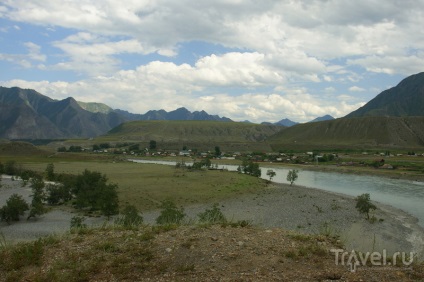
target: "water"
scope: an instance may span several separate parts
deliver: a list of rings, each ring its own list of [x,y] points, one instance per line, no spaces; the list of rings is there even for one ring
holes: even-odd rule
[[[424,227],[424,183],[416,181],[396,179],[367,175],[346,174],[334,172],[326,172],[303,170],[299,170],[299,177],[295,184],[299,185],[339,193],[351,196],[357,196],[364,193],[369,193],[372,200],[398,208],[403,210],[418,218],[420,225]],[[282,167],[272,168],[261,167],[262,171],[262,178],[268,179],[266,173],[267,169],[271,169],[275,171],[276,175],[273,179],[274,182],[281,183],[288,183],[286,179],[287,174],[290,169]],[[131,160],[140,163],[146,163],[170,165],[175,165],[175,162],[165,161]],[[222,165],[218,168],[226,168],[231,171],[235,171],[238,167],[234,165]]]

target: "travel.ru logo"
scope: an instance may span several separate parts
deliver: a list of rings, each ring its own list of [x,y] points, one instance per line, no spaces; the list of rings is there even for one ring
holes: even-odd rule
[[[378,266],[394,266],[398,264],[401,264],[405,266],[408,266],[412,264],[414,260],[414,255],[413,251],[408,254],[404,252],[395,252],[392,256],[388,256],[386,251],[384,248],[383,252],[368,252],[364,253],[353,250],[349,252],[342,249],[331,249],[330,252],[335,254],[335,265],[345,265],[349,267],[351,272],[355,272],[358,266],[363,266],[367,265]]]

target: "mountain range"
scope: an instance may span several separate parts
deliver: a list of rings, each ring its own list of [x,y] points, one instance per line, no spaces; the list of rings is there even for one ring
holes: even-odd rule
[[[216,115],[210,115],[204,111],[199,111],[191,112],[184,108],[180,108],[170,112],[162,110],[154,111],[150,111],[145,114],[133,114],[119,109],[115,110],[104,104],[100,103],[89,103],[79,102],[71,97],[61,100],[55,100],[41,94],[34,90],[15,87],[10,88],[0,87],[0,138],[13,139],[47,139],[93,137],[107,133],[108,131],[124,122],[136,120],[197,120],[232,121],[224,117],[222,118]]]
[[[247,137],[251,142],[268,142],[276,148],[283,146],[339,146],[363,145],[368,146],[424,146],[424,73],[419,73],[404,79],[396,86],[382,92],[362,107],[342,118],[336,119],[327,115],[316,119],[308,123],[298,124],[288,119],[284,119],[274,124],[264,122],[263,126],[280,125],[280,130],[273,129],[265,132],[263,128],[257,129],[260,139]],[[185,108],[181,108],[168,112],[164,110],[153,110],[143,114],[135,114],[117,109],[113,109],[103,103],[88,103],[78,102],[72,98],[67,98],[63,100],[54,100],[33,90],[27,89],[0,87],[0,138],[11,139],[50,139],[99,136],[126,122],[133,121],[174,120],[187,121],[191,120],[216,121],[233,124],[229,118],[210,115],[204,111],[191,112]],[[230,130],[230,126],[219,126],[210,136],[211,140],[217,136],[222,137],[226,131],[229,134],[245,131]],[[193,130],[193,124],[180,125],[179,135],[184,134]],[[169,139],[179,140],[182,136],[175,136]],[[158,132],[154,132],[159,140]],[[248,136],[252,133],[242,133]]]

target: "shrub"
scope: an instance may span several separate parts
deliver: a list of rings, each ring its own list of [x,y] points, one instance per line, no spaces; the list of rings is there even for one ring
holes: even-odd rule
[[[140,226],[143,222],[143,218],[139,213],[139,212],[136,207],[132,205],[127,205],[124,209],[121,216],[115,220],[115,224],[121,225],[127,228],[130,228]]]
[[[218,203],[214,203],[211,209],[207,209],[203,212],[198,214],[199,220],[202,223],[223,223],[227,221],[224,215],[218,206]]]
[[[184,212],[184,208],[182,207],[178,209],[176,205],[176,204],[171,201],[167,200],[168,201],[163,201],[160,207],[162,209],[160,214],[158,218],[156,219],[156,223],[161,225],[176,224],[180,224],[186,215]]]
[[[259,177],[261,176],[261,169],[259,168],[259,164],[252,161],[243,160],[241,167],[240,166],[237,170],[244,173],[252,176]]]
[[[16,194],[12,194],[8,200],[6,201],[6,205],[1,208],[0,211],[1,220],[5,221],[9,224],[13,221],[19,221],[20,217],[24,215],[25,211],[26,211],[30,208],[29,207],[25,200],[20,195]]]
[[[71,218],[70,227],[72,229],[82,229],[87,228],[87,225],[83,222],[85,222],[85,217],[75,216]]]

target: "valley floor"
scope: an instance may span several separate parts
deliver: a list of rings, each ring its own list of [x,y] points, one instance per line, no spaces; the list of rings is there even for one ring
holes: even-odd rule
[[[355,201],[352,197],[299,186],[291,186],[283,184],[271,184],[266,188],[253,194],[246,194],[234,199],[223,200],[218,204],[228,220],[233,221],[248,220],[255,226],[262,228],[280,228],[308,234],[322,234],[339,237],[340,243],[344,245],[345,249],[365,252],[380,251],[385,250],[389,253],[400,252],[414,252],[423,258],[424,236],[424,231],[415,218],[408,214],[395,208],[377,203],[378,209],[370,215],[375,217],[375,223],[368,222],[355,208]],[[70,220],[75,214],[66,209],[54,208],[53,210],[37,219],[28,221],[23,219],[10,225],[0,222],[0,231],[9,242],[23,241],[35,239],[39,237],[67,232],[70,226]],[[13,193],[19,193],[28,198],[31,193],[29,187],[21,187],[20,182],[3,179],[3,186],[0,190],[0,206]],[[196,222],[197,214],[212,206],[209,204],[185,205],[185,210],[190,222]],[[143,212],[144,221],[149,224],[154,224],[159,211]],[[105,218],[88,218],[86,223],[90,226],[102,225],[106,220]]]

